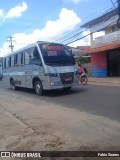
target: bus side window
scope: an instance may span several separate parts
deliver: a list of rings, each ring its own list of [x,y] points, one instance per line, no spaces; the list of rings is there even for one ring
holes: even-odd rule
[[[21,65],[23,65],[23,54],[22,56],[23,52],[19,52],[21,53],[18,53],[18,63],[19,67]]]
[[[41,67],[42,63],[41,60],[37,47],[33,47],[35,48],[32,48],[31,53],[31,58],[30,63],[33,64],[40,65]]]
[[[15,66],[14,65],[14,55],[12,55],[11,58],[11,67]]]
[[[4,62],[2,58],[2,68],[4,68]]]
[[[9,66],[9,57],[7,57],[6,60],[6,68],[10,67]]]
[[[40,59],[40,56],[38,52],[37,47],[34,47],[33,52],[33,58],[36,59]]]
[[[6,57],[4,60],[4,68],[6,68]]]
[[[25,64],[29,64],[29,51],[28,50],[24,52],[25,56]]]
[[[11,67],[11,55],[8,60],[8,67]]]
[[[14,57],[14,66],[17,66],[18,64],[18,54],[15,54]]]
[[[25,64],[24,63],[24,54],[25,53],[21,52],[21,65]]]

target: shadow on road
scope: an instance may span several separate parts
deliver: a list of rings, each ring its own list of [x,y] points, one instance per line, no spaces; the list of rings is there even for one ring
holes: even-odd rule
[[[87,90],[87,88],[80,88],[82,89],[78,88],[73,88],[69,91],[64,91],[63,89],[49,90],[45,90],[44,92],[44,97],[54,97],[67,96],[75,94],[78,94],[82,92],[86,92]],[[18,87],[17,90],[14,91],[10,88],[8,88],[8,90],[16,93],[17,94],[22,94],[20,93],[27,94],[25,93],[30,94],[31,94],[35,95],[34,89],[33,91],[33,89],[24,88],[20,87]],[[38,98],[43,97],[43,96],[36,95],[38,97]]]
[[[66,92],[62,90],[57,90],[47,91],[45,92],[45,96],[41,96],[35,95],[34,91],[32,89],[18,88],[18,90],[17,91],[13,91],[10,89],[5,89],[8,91],[16,94],[25,96],[26,97],[34,98],[34,99],[46,101],[52,104],[60,105],[64,107],[72,108],[76,109],[81,112],[85,112],[89,113],[93,115],[97,115],[99,116],[108,118],[113,120],[120,121],[120,114],[119,116],[120,110],[120,99],[119,94],[120,96],[120,92],[119,88],[114,87],[102,86],[98,86],[90,85],[84,86],[80,85],[76,87],[74,87],[70,90],[72,91]]]

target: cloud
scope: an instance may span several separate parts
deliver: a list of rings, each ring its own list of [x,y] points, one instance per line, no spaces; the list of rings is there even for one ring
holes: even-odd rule
[[[16,18],[21,16],[23,12],[25,12],[26,11],[28,7],[26,3],[23,1],[22,3],[18,5],[13,8],[12,8],[7,12],[3,12],[2,8],[1,10],[0,8],[0,18],[2,18],[4,20],[10,18]]]
[[[90,41],[89,38],[87,39],[81,39],[70,44],[68,46],[74,47],[81,46],[86,46],[90,45]]]
[[[90,31],[84,31],[80,37],[81,39],[70,44],[69,45],[69,46],[74,47],[81,46],[85,46],[90,45],[90,35],[89,37]],[[86,37],[84,37],[85,35]],[[89,36],[87,36],[87,35],[88,35]]]
[[[56,37],[58,37],[62,34],[63,34],[67,31],[69,31],[74,30],[75,26],[79,24],[81,21],[81,20],[76,14],[73,10],[69,10],[65,8],[62,8],[60,13],[58,17],[58,19],[54,20],[55,21],[49,20],[47,21],[45,27],[41,29],[35,29],[31,34],[21,33],[15,33],[15,34],[11,36],[13,36],[15,40],[16,41],[14,45],[15,45],[15,50],[20,48],[31,43],[33,43],[40,40],[51,41],[55,41]],[[3,54],[8,53],[8,48],[9,44],[6,42],[1,49],[1,50]],[[10,49],[9,50],[10,52]]]
[[[90,45],[90,37],[89,33],[90,35],[90,31],[84,31],[81,36],[82,37],[84,37],[85,35],[86,37],[77,41],[70,44],[69,46],[75,47],[79,46],[83,46]],[[105,32],[103,31],[99,31],[101,32],[95,32],[93,35],[93,40],[95,40],[97,38],[105,35]],[[87,35],[88,35],[87,37],[86,35]]]
[[[0,9],[0,17],[3,17],[3,11],[4,10]]]
[[[23,14],[22,13],[26,11],[28,7],[26,3],[24,1],[22,4],[18,5],[13,8],[10,9],[7,14],[5,18],[10,18],[19,17]]]
[[[65,3],[70,2],[71,2],[75,4],[80,3],[78,2],[87,1],[85,0],[64,0],[64,2],[67,2]]]

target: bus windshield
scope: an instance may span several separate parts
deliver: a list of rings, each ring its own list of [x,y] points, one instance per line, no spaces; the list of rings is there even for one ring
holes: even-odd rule
[[[70,53],[62,44],[50,43],[41,43],[43,44],[39,44],[40,49],[45,63],[46,65],[55,66],[70,66],[75,64],[75,61],[73,57]]]

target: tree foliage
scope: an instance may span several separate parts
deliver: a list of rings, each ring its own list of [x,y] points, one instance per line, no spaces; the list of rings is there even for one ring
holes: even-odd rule
[[[78,57],[76,60],[77,64],[81,64],[90,63],[91,60],[90,57]]]

